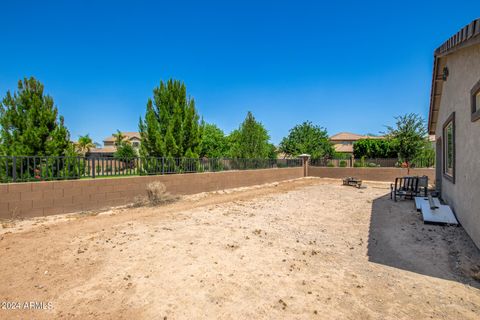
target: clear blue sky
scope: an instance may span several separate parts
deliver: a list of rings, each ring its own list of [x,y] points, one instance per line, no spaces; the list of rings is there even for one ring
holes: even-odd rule
[[[34,76],[43,82],[64,117],[74,140],[81,134],[89,133],[97,141],[117,130],[137,131],[139,117],[144,114],[146,102],[161,79],[176,78],[185,81],[190,95],[195,98],[199,111],[206,121],[215,123],[227,133],[238,126],[249,109],[267,128],[275,144],[296,124],[308,120],[327,128],[330,135],[344,130],[359,133],[377,133],[393,122],[393,115],[414,112],[427,117],[434,49],[459,29],[480,15],[480,1],[258,1],[150,1],[3,1],[0,7],[0,95],[16,88],[17,80],[25,76]]]

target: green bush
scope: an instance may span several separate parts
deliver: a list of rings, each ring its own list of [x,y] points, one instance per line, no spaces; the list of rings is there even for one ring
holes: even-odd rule
[[[327,165],[327,167],[335,167],[335,164],[332,162],[328,162]]]
[[[342,159],[339,163],[339,167],[346,167],[347,165],[347,161],[343,160]]]

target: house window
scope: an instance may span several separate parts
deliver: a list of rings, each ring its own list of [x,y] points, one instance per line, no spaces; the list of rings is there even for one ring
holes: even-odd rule
[[[471,122],[476,121],[480,119],[480,81],[472,88],[471,93]]]
[[[443,127],[443,158],[444,156],[443,163],[443,172],[445,177],[452,182],[455,183],[455,113],[452,113],[445,123]]]
[[[138,148],[140,144],[138,143],[140,142],[133,142],[132,146],[133,144],[133,147]]]

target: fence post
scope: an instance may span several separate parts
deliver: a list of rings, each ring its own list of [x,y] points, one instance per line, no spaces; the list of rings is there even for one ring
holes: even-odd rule
[[[17,175],[16,168],[16,156],[13,156],[12,163],[12,176],[13,182],[16,182]]]
[[[92,170],[92,178],[95,179],[96,172],[95,159],[96,158],[92,157],[92,166],[91,164]]]
[[[304,177],[307,177],[308,175],[308,170],[310,155],[308,154],[302,154],[298,156],[298,157],[302,159],[302,163],[304,171]]]

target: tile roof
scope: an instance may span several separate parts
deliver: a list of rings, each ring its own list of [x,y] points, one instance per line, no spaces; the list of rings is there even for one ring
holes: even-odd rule
[[[385,137],[381,136],[375,136],[361,135],[353,133],[347,132],[341,132],[330,137],[331,142],[332,141],[345,141],[343,140],[352,141],[356,141],[362,139],[370,138],[371,139],[381,139]]]
[[[89,153],[112,153],[116,152],[116,147],[114,146],[105,146],[107,147],[98,148],[94,148],[89,151]]]
[[[353,144],[347,145],[339,144],[335,144],[334,147],[336,152],[353,153]]]
[[[123,132],[121,133],[129,139],[129,140],[133,138],[141,139],[140,134],[139,132]],[[108,137],[103,140],[105,142],[111,142],[116,140],[114,136],[113,135]]]

